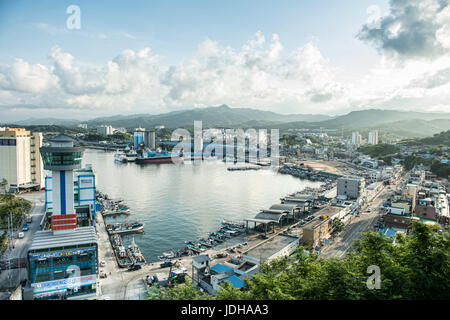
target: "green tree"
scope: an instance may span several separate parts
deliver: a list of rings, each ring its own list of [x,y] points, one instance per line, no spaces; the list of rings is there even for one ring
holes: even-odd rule
[[[450,299],[450,252],[449,233],[438,233],[430,227],[418,222],[414,222],[408,235],[397,235],[394,243],[391,239],[374,232],[364,233],[362,237],[355,241],[353,248],[344,259],[324,259],[315,254],[305,254],[304,248],[300,248],[290,257],[286,257],[262,264],[260,272],[247,281],[247,286],[241,290],[234,289],[228,284],[224,284],[214,299],[268,299],[272,300],[277,299],[309,299],[330,299],[350,300],[369,299]],[[189,286],[171,288],[165,293],[167,297],[178,299],[198,298],[194,288]],[[378,266],[381,272],[380,279],[381,289],[368,289],[367,282],[369,275],[367,271],[369,266]]]

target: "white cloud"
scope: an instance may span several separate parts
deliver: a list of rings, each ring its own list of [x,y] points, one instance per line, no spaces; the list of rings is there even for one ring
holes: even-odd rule
[[[34,64],[18,59],[13,65],[0,67],[0,96],[2,105],[34,105],[49,108],[63,108],[89,111],[91,115],[123,113],[159,113],[177,109],[226,104],[237,107],[252,107],[286,113],[340,113],[359,108],[384,108],[422,110],[427,106],[449,112],[450,90],[450,56],[444,54],[432,60],[408,59],[400,63],[389,54],[382,55],[378,64],[369,69],[365,77],[350,82],[344,71],[333,67],[331,61],[322,55],[318,47],[312,41],[292,52],[285,52],[280,38],[276,33],[267,38],[260,32],[237,49],[222,45],[215,41],[207,39],[198,45],[197,52],[189,59],[171,66],[164,65],[161,58],[147,47],[141,50],[124,50],[111,60],[101,65],[88,65],[56,45],[49,50],[49,65]],[[402,26],[394,32],[403,33]]]

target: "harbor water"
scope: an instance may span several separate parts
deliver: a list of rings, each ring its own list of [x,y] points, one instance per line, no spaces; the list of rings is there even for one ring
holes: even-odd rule
[[[302,190],[306,187],[318,187],[321,183],[298,179],[288,175],[279,174],[270,170],[228,171],[227,167],[234,166],[221,161],[203,162],[198,165],[190,162],[181,165],[169,164],[151,164],[119,163],[114,161],[114,153],[97,150],[87,149],[84,154],[83,165],[91,163],[98,176],[97,189],[111,198],[122,199],[132,212],[129,216],[104,217],[107,223],[127,221],[138,221],[144,223],[144,234],[123,235],[124,244],[130,244],[134,235],[135,241],[148,261],[156,261],[158,256],[166,251],[185,248],[185,241],[195,241],[218,229],[223,219],[242,222],[244,218],[254,217],[260,209],[267,208],[276,203],[280,203],[279,198],[290,193]]]

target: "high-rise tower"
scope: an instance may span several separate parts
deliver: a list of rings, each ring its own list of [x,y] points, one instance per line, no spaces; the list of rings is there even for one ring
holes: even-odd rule
[[[43,147],[39,149],[41,153],[44,165],[44,169],[52,171],[53,209],[51,220],[51,228],[53,232],[61,233],[73,231],[76,227],[76,215],[74,207],[74,187],[73,170],[81,168],[81,163],[83,151],[82,147],[74,147],[73,139],[64,135],[60,135],[50,140],[51,144],[49,147]]]

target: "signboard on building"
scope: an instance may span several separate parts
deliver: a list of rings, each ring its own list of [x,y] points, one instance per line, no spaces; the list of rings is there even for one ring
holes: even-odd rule
[[[60,290],[79,288],[81,286],[88,285],[92,285],[96,284],[96,274],[78,277],[73,277],[65,279],[55,280],[45,282],[35,283],[30,284],[34,289],[34,293],[36,294],[53,291],[54,292]]]
[[[40,259],[45,258],[58,257],[74,255],[78,255],[82,253],[95,252],[95,248],[88,248],[86,249],[65,250],[64,250],[52,252],[36,253],[30,253],[29,255],[30,259]]]

